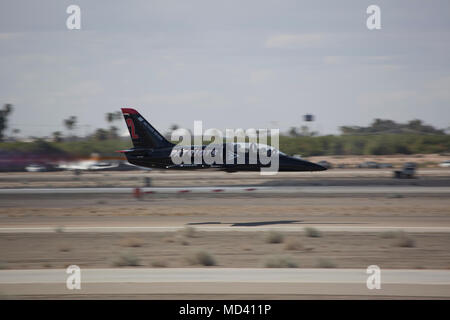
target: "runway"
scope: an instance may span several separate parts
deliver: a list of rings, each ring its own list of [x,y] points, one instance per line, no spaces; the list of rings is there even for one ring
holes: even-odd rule
[[[396,231],[400,230],[410,233],[450,233],[450,227],[431,227],[395,226],[323,226],[312,223],[307,225],[303,224],[295,226],[291,225],[278,225],[245,227],[233,226],[229,225],[225,226],[195,226],[196,231],[211,232],[228,232],[232,231],[243,232],[261,232],[274,230],[286,232],[296,232],[303,233],[306,227],[313,227],[324,232],[370,232],[379,233],[389,231]],[[57,232],[78,233],[109,233],[113,232],[122,233],[153,232],[174,232],[183,230],[187,225],[180,225],[176,226],[63,226],[17,227],[0,227],[0,234],[17,233],[53,233]]]
[[[197,194],[214,193],[227,193],[231,194],[238,193],[282,194],[378,194],[450,194],[450,187],[434,187],[412,186],[359,186],[355,187],[349,186],[318,186],[296,187],[226,187],[218,186],[216,187],[193,187],[187,188],[165,187],[151,187],[138,189],[140,193],[154,194],[166,194],[189,193]],[[17,195],[72,194],[133,194],[137,188],[100,188],[94,187],[92,188],[28,188],[0,189],[0,195]]]
[[[73,297],[90,298],[165,298],[179,299],[209,298],[223,299],[340,297],[369,298],[373,297],[450,298],[449,261],[448,249],[450,230],[448,210],[450,189],[449,180],[425,178],[397,181],[386,179],[365,184],[367,179],[356,185],[353,178],[337,180],[305,180],[301,177],[287,181],[288,176],[266,181],[237,181],[241,176],[225,175],[223,181],[213,179],[216,174],[197,181],[195,175],[160,175],[165,181],[152,178],[151,187],[141,188],[137,199],[134,186],[145,186],[145,181],[125,175],[111,182],[108,175],[91,174],[106,181],[90,181],[84,174],[80,177],[65,177],[61,184],[51,181],[5,181],[0,188],[0,232],[2,264],[6,269],[0,271],[0,297],[47,298]],[[64,268],[72,263],[82,266],[82,290],[68,290],[65,285],[66,274]],[[382,290],[368,290],[366,286],[367,275],[364,268],[371,264],[382,266]],[[191,269],[194,265],[189,259],[198,251],[206,251],[216,259],[216,267]],[[132,269],[96,269],[117,267],[116,261],[125,253],[138,257],[140,266]],[[280,257],[287,257],[302,269],[260,269]],[[268,243],[269,231],[278,231],[284,238],[282,243]],[[306,229],[311,226],[321,233],[320,237],[310,237]],[[326,265],[322,260],[334,266],[330,269],[309,269]],[[287,249],[290,244],[300,244],[299,249]],[[147,268],[152,266],[167,266],[163,269]]]
[[[189,295],[194,294],[235,294],[255,296],[266,293],[277,295],[293,295],[360,296],[382,296],[450,298],[450,270],[380,270],[381,289],[368,289],[366,283],[369,276],[365,269],[298,269],[202,268],[174,268],[166,269],[144,268],[128,268],[126,269],[81,269],[81,290],[70,290],[65,287],[68,275],[64,269],[41,270],[0,270],[0,292],[5,295],[36,295],[40,296],[51,295],[103,295],[110,296],[132,294],[150,294],[154,295],[167,294]]]
[[[297,177],[305,178],[310,177],[320,178],[329,177],[391,177],[395,168],[387,169],[367,169],[361,168],[345,169],[333,168],[332,170],[313,172],[279,172],[275,175],[266,176],[262,176],[258,173],[246,172],[236,172],[231,174],[221,171],[172,171],[168,170],[130,171],[84,171],[81,177],[90,178],[99,178],[103,176],[110,177],[115,176],[123,178],[135,178],[149,176],[156,178],[168,179],[197,178],[213,178],[230,179],[255,178],[273,179]],[[10,181],[17,180],[26,180],[30,181],[43,179],[50,180],[72,179],[74,176],[73,172],[67,171],[59,172],[16,172],[0,173],[0,180]],[[420,168],[416,170],[419,176],[440,177],[450,177],[450,170],[447,168]]]

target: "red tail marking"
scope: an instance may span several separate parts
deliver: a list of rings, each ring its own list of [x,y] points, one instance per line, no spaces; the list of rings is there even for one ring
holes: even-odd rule
[[[135,109],[129,108],[123,108],[121,109],[123,113],[134,114],[138,114],[138,113]]]
[[[126,120],[127,126],[131,128],[131,135],[132,139],[137,139],[140,137],[136,134],[135,129],[135,128],[133,120],[131,118],[127,118]]]

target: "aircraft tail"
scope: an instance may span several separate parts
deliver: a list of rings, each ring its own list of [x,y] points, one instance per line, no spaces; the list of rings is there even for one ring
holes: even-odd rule
[[[158,148],[171,147],[174,145],[167,140],[147,121],[134,109],[128,108],[121,108],[122,112],[130,134],[134,147],[139,148]]]

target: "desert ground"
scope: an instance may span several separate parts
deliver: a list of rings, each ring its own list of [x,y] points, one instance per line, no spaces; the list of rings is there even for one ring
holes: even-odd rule
[[[260,198],[239,196],[231,197],[216,196],[207,198],[187,196],[166,197],[158,198],[152,195],[138,201],[131,195],[78,197],[66,196],[55,199],[48,195],[46,199],[21,196],[20,201],[16,199],[3,199],[0,211],[1,227],[20,227],[49,226],[53,232],[41,233],[0,233],[0,253],[3,268],[19,269],[28,268],[62,268],[72,263],[87,267],[112,267],[122,255],[137,258],[140,266],[182,267],[199,265],[189,260],[199,252],[206,252],[215,258],[217,267],[264,267],[270,259],[286,258],[292,260],[301,267],[317,267],[325,258],[333,267],[354,268],[377,262],[389,268],[433,268],[446,269],[450,267],[450,233],[397,233],[405,227],[417,227],[450,226],[450,199],[424,195],[415,197],[382,195],[374,197],[322,196],[308,197],[285,197],[277,195]],[[101,232],[65,232],[66,228],[84,226],[150,226],[157,227],[172,226],[179,228],[173,232]],[[317,237],[308,237],[304,229],[310,227],[320,230],[340,226],[354,227],[387,226],[393,228],[384,232],[335,232],[321,231]],[[254,232],[250,229],[264,225],[266,230]],[[283,227],[297,227],[297,232],[284,231]],[[227,228],[212,232],[218,226]],[[233,227],[240,227],[240,231],[233,231]],[[210,227],[209,231],[203,231],[203,227]],[[247,227],[249,232],[243,231],[241,227]],[[270,241],[270,237],[281,238]]]
[[[74,263],[84,269],[107,268],[163,269],[178,268],[297,268],[362,269],[375,264],[384,269],[450,270],[450,199],[447,192],[414,193],[390,192],[369,194],[287,194],[270,192],[265,194],[149,194],[137,199],[133,194],[0,194],[0,266],[2,270],[40,270],[63,269]],[[0,175],[2,188],[28,188],[73,186],[80,182],[105,187],[104,182],[139,187],[143,185],[142,177],[151,177],[151,186],[198,185],[264,185],[276,189],[279,185],[302,186],[352,185],[385,186],[396,187],[398,182],[391,178],[387,170],[330,170],[324,175],[300,174],[285,174],[272,179],[249,174],[229,175],[215,172],[202,174],[149,172],[141,173],[95,173],[76,176],[71,173],[49,173]],[[426,169],[415,179],[401,181],[410,187],[425,186],[431,191],[436,186],[449,186],[450,169]],[[282,297],[320,298],[326,296],[312,293]],[[140,297],[161,298],[157,293]],[[180,296],[186,298],[200,296],[194,294]],[[181,297],[173,293],[168,297]],[[215,295],[224,298],[231,296]],[[49,294],[44,297],[56,297]]]
[[[438,164],[450,159],[449,155],[433,154],[413,154],[411,155],[370,155],[336,156],[318,156],[310,157],[307,159],[313,162],[317,162],[323,160],[328,161],[335,165],[344,164],[351,166],[355,166],[363,162],[370,161],[385,163],[390,163],[399,168],[403,163],[408,162],[413,162],[417,163],[421,167],[437,168]]]
[[[209,264],[207,254],[211,257],[211,267],[232,268],[251,268],[282,267],[286,264],[301,268],[365,268],[374,264],[386,269],[450,269],[450,257],[448,250],[450,243],[450,235],[445,233],[396,234],[394,231],[389,233],[323,232],[317,237],[309,237],[303,232],[289,232],[269,231],[256,233],[252,232],[203,232],[185,230],[181,232],[109,233],[72,233],[56,232],[52,234],[1,234],[0,238],[3,267],[14,269],[66,268],[74,263],[81,268],[142,267],[203,267]]]

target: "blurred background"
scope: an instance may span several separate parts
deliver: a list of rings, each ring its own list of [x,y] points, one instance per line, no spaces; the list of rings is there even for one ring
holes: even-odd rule
[[[371,31],[366,27],[368,1],[138,1],[77,1],[81,15],[81,30],[69,30],[65,24],[70,15],[65,11],[72,1],[18,1],[0,2],[0,252],[0,269],[13,272],[25,269],[61,270],[74,263],[83,269],[116,268],[156,269],[225,268],[365,269],[368,265],[377,264],[383,269],[445,271],[450,269],[450,107],[450,3],[446,1],[375,1],[381,11],[381,29]],[[147,169],[130,165],[117,150],[131,148],[131,141],[119,108],[134,107],[159,131],[169,138],[172,131],[181,127],[192,131],[194,120],[203,120],[203,129],[280,128],[280,151],[327,166],[328,171],[287,173],[270,176],[242,172],[194,171],[183,172]],[[136,294],[135,287],[94,287],[90,297],[196,298],[207,293],[210,297],[237,297],[300,298],[340,296],[372,297],[364,288],[295,287],[276,282],[269,287],[240,286],[146,287]],[[5,297],[58,297],[71,295],[57,287],[40,288],[10,282],[21,277],[0,273],[0,294]],[[450,297],[449,286],[398,285],[394,290],[376,293],[383,297]],[[189,279],[183,272],[177,279]]]

